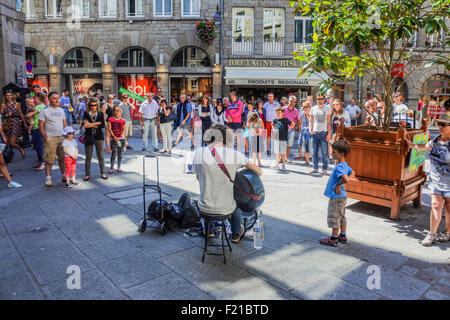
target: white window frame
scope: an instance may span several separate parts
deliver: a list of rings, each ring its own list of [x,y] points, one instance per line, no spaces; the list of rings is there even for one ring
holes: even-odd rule
[[[99,0],[98,4],[98,8],[99,12],[98,14],[100,18],[116,18],[117,16],[117,0],[106,0],[106,1],[108,4],[108,15],[103,15],[103,9],[101,5],[99,4],[103,2],[103,0]],[[115,13],[113,14],[109,13],[111,12],[111,2],[114,1],[115,7]]]
[[[90,2],[89,0],[72,0],[71,8],[72,10],[72,17],[76,18],[85,19],[90,17]],[[83,4],[86,3],[87,3],[87,15],[83,15]],[[79,13],[78,10],[76,8],[76,6],[75,1],[79,2],[80,4]],[[80,13],[79,15],[77,14]]]
[[[285,30],[286,26],[285,21],[286,13],[284,9],[282,8],[264,8],[264,12],[266,10],[283,10],[283,17],[281,18],[272,16],[271,19],[272,24],[271,27],[272,32],[271,33],[271,37],[272,39],[275,38],[274,35],[275,33],[276,21],[280,20],[283,24],[283,33],[281,37],[283,40],[285,36]],[[264,27],[264,22],[263,24],[263,29]],[[265,20],[265,17],[264,18]]]
[[[307,44],[306,39],[306,22],[309,21],[313,21],[311,17],[309,16],[295,16],[295,21],[299,20],[303,20],[302,27],[302,41],[298,43]],[[296,32],[295,23],[294,25],[294,29],[295,27],[294,34],[294,43],[297,43],[295,38],[295,30]],[[313,42],[309,43],[310,44]]]
[[[34,1],[35,6],[36,4],[35,0],[25,0],[25,5],[23,6],[23,10],[25,10],[26,18],[27,19],[35,19],[36,17],[36,7],[34,7],[34,11],[33,15],[30,15],[31,9],[31,1]]]
[[[266,19],[265,15],[263,15],[263,55],[283,55],[284,51],[284,47],[286,30],[286,22],[285,24],[286,10],[283,8],[268,8],[267,7],[263,8],[264,11],[269,10],[282,10],[283,14],[283,16],[281,17],[277,17],[271,16],[271,40],[270,42],[266,42],[264,38],[264,19]],[[279,38],[281,39],[281,45],[279,50],[271,52],[270,51],[266,52],[265,49],[266,44],[264,43],[270,43],[274,44],[275,42],[275,33],[277,21],[281,21],[282,25],[282,34]]]
[[[190,2],[190,12],[189,14],[185,14],[184,11],[184,0],[181,0],[181,16],[184,17],[200,17],[201,7],[201,0],[189,0]],[[197,1],[198,3],[199,10],[198,14],[193,14],[192,11],[194,1]]]
[[[159,1],[157,0],[153,0],[153,15],[156,17],[172,17],[173,15],[173,0],[170,0],[171,4],[171,10],[170,14],[166,14],[165,11],[165,0],[160,0],[162,3],[162,14],[157,14],[156,11],[156,1]]]
[[[46,0],[44,1],[45,7],[45,17],[49,19],[61,19],[62,17],[62,0],[61,1],[61,12],[58,13],[56,9],[58,9],[57,8],[56,4],[58,0]],[[48,1],[52,1],[53,3],[54,11],[51,16],[48,13],[48,9],[47,5]]]
[[[125,0],[126,6],[126,17],[129,18],[140,18],[145,17],[145,0]],[[130,15],[129,9],[129,5],[128,2],[130,1],[142,1],[142,6],[143,6],[142,10],[142,15]]]
[[[232,34],[233,54],[252,54],[253,50],[255,33],[255,29],[254,18],[255,12],[254,8],[248,7],[232,7]],[[233,25],[236,20],[236,27],[238,23],[238,20],[240,24],[242,36],[244,41],[240,42],[245,44],[245,37],[247,37],[245,34],[246,31],[245,26],[245,22],[247,19],[253,21],[251,39],[250,44],[250,48],[244,45],[240,46],[235,43],[235,39],[233,34],[234,30]],[[239,10],[246,10],[251,9],[253,14],[252,16],[244,15],[234,15],[234,12],[237,12]]]

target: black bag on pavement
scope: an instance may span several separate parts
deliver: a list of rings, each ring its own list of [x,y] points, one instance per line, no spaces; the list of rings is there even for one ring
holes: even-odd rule
[[[184,193],[180,198],[178,204],[183,210],[183,215],[181,220],[180,227],[182,229],[197,227],[201,226],[201,219],[196,204],[193,204],[190,197],[188,193]]]

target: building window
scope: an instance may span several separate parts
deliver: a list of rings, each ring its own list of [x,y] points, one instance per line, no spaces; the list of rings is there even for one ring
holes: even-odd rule
[[[34,49],[26,49],[25,52],[25,59],[31,61],[34,69],[43,69],[48,68],[48,64],[46,59],[44,55],[38,51]]]
[[[35,0],[26,0],[23,9],[27,19],[31,19],[36,18],[35,4]]]
[[[182,50],[175,55],[171,63],[171,67],[181,67],[192,68],[211,67],[211,62],[208,56],[202,49],[193,47],[189,47]]]
[[[125,68],[130,67],[156,67],[156,64],[153,58],[146,50],[139,48],[130,48],[123,52],[119,57],[116,66]]]
[[[200,0],[182,0],[182,16],[200,16]]]
[[[58,18],[62,17],[62,0],[47,0],[45,1],[46,11],[46,17],[49,18]]]
[[[69,52],[64,62],[64,68],[101,68],[101,62],[97,54],[93,51],[89,49],[85,48],[76,48]]]
[[[233,20],[232,21],[232,48],[233,54],[252,54],[253,50],[254,23],[254,8],[233,8],[232,11]]]
[[[116,17],[117,15],[117,4],[116,0],[99,0],[99,15],[101,18],[105,18]]]
[[[79,18],[89,18],[89,0],[72,0],[72,17]]]
[[[16,0],[16,10],[20,12],[22,12],[23,8],[23,0]]]
[[[172,16],[172,0],[154,0],[154,15],[157,16]]]
[[[284,9],[264,8],[264,44],[263,48],[264,50],[264,54],[282,54],[284,46]]]
[[[127,0],[127,16],[130,17],[144,17],[144,0]]]
[[[295,50],[302,50],[308,47],[309,44],[313,43],[312,36],[314,32],[313,29],[313,20],[307,16],[303,16],[298,12],[295,17],[295,36],[294,40]]]
[[[383,97],[385,91],[383,83],[379,80],[373,79],[369,84],[366,90],[367,97],[365,98],[369,99],[373,99],[377,96],[379,96]],[[401,78],[396,78],[393,82],[393,86],[394,92],[400,93],[405,98],[403,99],[408,100],[408,89],[405,81]]]

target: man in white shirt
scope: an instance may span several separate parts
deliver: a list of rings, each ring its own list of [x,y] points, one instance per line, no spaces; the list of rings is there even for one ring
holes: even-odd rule
[[[351,126],[353,126],[357,125],[358,120],[360,116],[362,113],[362,111],[358,105],[356,105],[356,103],[355,99],[352,99],[350,104],[347,105],[346,110],[349,113],[351,121]]]
[[[139,116],[140,124],[144,127],[143,138],[143,143],[144,147],[143,147],[142,151],[147,151],[148,145],[148,137],[150,128],[152,132],[152,140],[154,152],[158,152],[157,126],[155,124],[157,120],[158,113],[159,107],[158,103],[154,99],[154,93],[151,91],[148,95],[147,100],[142,103],[139,110]]]
[[[273,93],[269,93],[268,96],[268,101],[264,103],[263,108],[263,110],[265,110],[266,117],[264,125],[266,130],[267,136],[267,155],[271,156],[270,155],[270,146],[272,131],[272,124],[273,120],[277,119],[276,109],[281,105],[276,101],[275,101]]]
[[[332,111],[330,106],[325,104],[324,97],[318,92],[317,99],[317,105],[313,106],[310,112],[310,118],[309,127],[310,133],[313,139],[313,160],[314,170],[309,173],[312,174],[318,173],[319,161],[318,157],[319,147],[322,153],[323,170],[322,174],[327,175],[328,163],[329,159],[328,150],[328,143],[331,139],[331,135],[332,131],[331,124]]]
[[[198,204],[200,211],[212,215],[227,215],[232,214],[231,219],[232,242],[238,243],[244,231],[241,225],[241,216],[240,209],[238,209],[234,197],[234,186],[227,177],[224,172],[222,172],[209,147],[212,146],[219,156],[229,173],[230,177],[234,180],[238,169],[245,167],[253,171],[260,176],[263,172],[258,166],[250,162],[241,152],[235,150],[229,145],[234,143],[233,134],[230,129],[223,125],[217,124],[207,131],[205,136],[208,146],[197,149],[194,154],[193,161],[192,172],[195,173],[200,186],[200,198]]]

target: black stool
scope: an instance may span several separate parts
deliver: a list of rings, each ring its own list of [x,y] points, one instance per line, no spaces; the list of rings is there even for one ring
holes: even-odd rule
[[[213,215],[206,213],[200,211],[200,216],[204,219],[205,229],[205,244],[203,254],[202,262],[204,262],[206,255],[223,255],[224,259],[224,263],[226,264],[225,248],[224,241],[224,236],[226,240],[231,253],[232,250],[228,238],[225,225],[225,220],[230,219],[231,214],[225,215]],[[221,245],[214,245],[212,244],[208,246],[216,246],[218,247],[222,246],[223,253],[207,253],[207,250],[209,237],[210,221],[222,221],[222,233],[221,237],[222,243]]]

